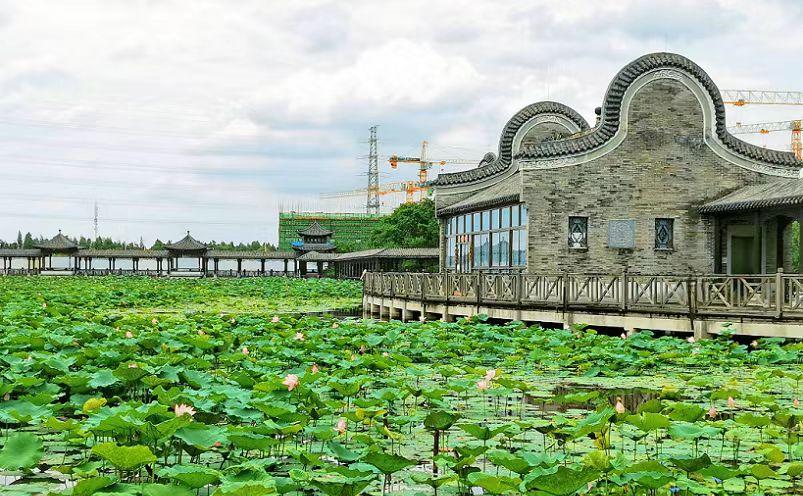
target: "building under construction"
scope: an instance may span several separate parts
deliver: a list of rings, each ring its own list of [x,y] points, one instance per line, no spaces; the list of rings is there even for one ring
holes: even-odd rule
[[[370,235],[376,224],[383,216],[382,214],[354,213],[295,212],[279,212],[279,250],[292,250],[292,242],[300,240],[298,231],[305,229],[317,221],[323,227],[334,232],[332,240],[340,252],[344,249],[350,251],[368,248]]]

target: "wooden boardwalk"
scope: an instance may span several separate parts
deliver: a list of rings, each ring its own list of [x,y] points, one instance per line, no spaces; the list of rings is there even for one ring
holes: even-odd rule
[[[547,323],[582,324],[629,329],[646,329],[693,333],[698,337],[715,334],[730,326],[736,334],[803,338],[803,275],[778,273],[763,275],[703,275],[689,276],[621,274],[534,274],[436,273],[366,273],[364,280],[364,311],[366,315],[405,320],[419,318],[439,318],[448,321],[458,317],[483,313],[497,319]]]

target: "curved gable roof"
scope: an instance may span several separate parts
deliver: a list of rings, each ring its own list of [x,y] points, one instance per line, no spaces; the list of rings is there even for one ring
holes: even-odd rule
[[[529,108],[535,107],[539,110],[557,112],[567,116],[574,114],[584,123],[586,122],[575,111],[564,105],[553,102],[542,102],[523,109],[512,118],[505,127],[500,141],[498,158],[488,153],[477,169],[457,173],[440,175],[434,185],[453,185],[475,182],[500,173],[510,167],[512,158],[533,159],[558,158],[589,152],[606,144],[619,130],[623,98],[627,89],[641,76],[648,72],[661,68],[681,70],[699,82],[713,101],[716,133],[717,137],[729,150],[746,159],[772,165],[782,169],[794,170],[803,168],[803,161],[797,159],[792,152],[766,149],[743,141],[728,133],[725,121],[725,107],[719,90],[708,74],[694,62],[678,54],[661,52],[644,55],[624,66],[613,79],[606,92],[603,102],[600,122],[595,128],[560,140],[550,141],[524,147],[515,157],[511,157],[513,136],[522,125],[534,115],[527,117]],[[582,129],[589,129],[586,124]]]
[[[561,103],[550,101],[542,101],[527,106],[518,111],[505,125],[501,134],[499,143],[498,156],[492,153],[487,153],[479,164],[479,168],[453,173],[440,174],[432,183],[438,185],[458,184],[477,181],[494,175],[507,169],[512,164],[512,147],[514,139],[519,129],[532,119],[539,115],[551,114],[565,117],[577,125],[581,131],[589,130],[589,126],[585,119],[573,109]]]

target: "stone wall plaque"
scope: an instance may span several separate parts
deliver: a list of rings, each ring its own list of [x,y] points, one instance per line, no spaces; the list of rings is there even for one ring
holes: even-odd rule
[[[608,248],[625,249],[635,249],[635,220],[608,220]]]

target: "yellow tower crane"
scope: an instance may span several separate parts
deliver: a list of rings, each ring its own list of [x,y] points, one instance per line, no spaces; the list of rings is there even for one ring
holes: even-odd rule
[[[392,155],[388,160],[392,169],[397,169],[399,164],[413,164],[419,166],[418,175],[418,189],[421,200],[428,195],[429,189],[427,185],[428,181],[428,171],[435,165],[443,166],[448,164],[457,165],[470,165],[477,164],[479,160],[451,159],[430,159],[428,156],[428,141],[424,140],[422,143],[420,156],[415,157]]]
[[[723,103],[741,107],[749,104],[774,105],[803,105],[803,92],[797,91],[734,90],[721,90]],[[801,119],[796,120],[750,124],[739,124],[729,127],[729,131],[733,134],[747,134],[754,133],[765,134],[778,131],[791,131],[791,150],[799,160],[803,160],[803,140],[801,140]]]

